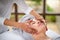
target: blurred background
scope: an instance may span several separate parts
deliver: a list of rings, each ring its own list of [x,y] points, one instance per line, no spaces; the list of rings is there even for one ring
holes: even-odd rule
[[[47,22],[47,27],[57,33],[60,34],[60,0],[25,0],[26,4],[33,8],[36,12],[43,16],[44,18]],[[12,10],[11,14],[12,12],[10,20],[11,19],[13,21],[17,21],[24,15],[25,15],[20,9],[20,5],[18,5],[15,3],[14,2],[12,9]]]

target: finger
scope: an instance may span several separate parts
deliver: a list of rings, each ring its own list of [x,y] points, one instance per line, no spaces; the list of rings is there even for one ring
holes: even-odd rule
[[[31,33],[31,29],[29,27],[27,30],[26,28],[26,32]]]
[[[46,22],[45,21],[41,19],[36,19],[38,20],[42,23]]]
[[[37,30],[33,28],[29,28],[31,29],[30,32],[31,34],[35,34],[37,31]]]
[[[36,29],[32,28],[31,29],[34,34],[38,32]]]
[[[32,30],[30,29],[29,28],[28,33],[32,34],[36,33]]]
[[[27,27],[25,31],[29,33],[34,34],[34,32],[29,26],[28,29]]]

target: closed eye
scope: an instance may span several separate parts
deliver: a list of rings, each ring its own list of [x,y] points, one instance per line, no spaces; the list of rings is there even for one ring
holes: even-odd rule
[[[34,20],[32,23],[31,21],[31,24],[35,24]]]

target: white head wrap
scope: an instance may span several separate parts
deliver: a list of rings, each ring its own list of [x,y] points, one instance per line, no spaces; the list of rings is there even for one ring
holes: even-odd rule
[[[24,22],[28,20],[33,20],[33,18],[36,18],[32,15],[28,14],[29,15],[25,15],[18,21],[20,22]]]

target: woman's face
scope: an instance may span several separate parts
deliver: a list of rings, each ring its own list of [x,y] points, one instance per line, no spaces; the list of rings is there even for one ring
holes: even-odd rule
[[[46,32],[46,28],[43,22],[40,21],[36,19],[32,19],[34,20],[28,20],[27,22],[31,27],[36,29],[37,30],[39,31],[37,32],[44,32],[45,33]]]

